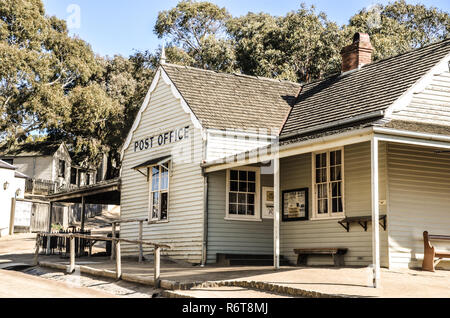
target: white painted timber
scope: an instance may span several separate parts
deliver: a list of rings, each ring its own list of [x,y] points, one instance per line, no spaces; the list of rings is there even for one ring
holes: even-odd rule
[[[434,74],[426,87],[421,90],[414,93],[408,103],[404,106],[393,112],[390,117],[393,119],[418,122],[441,125],[450,125],[450,71],[445,71],[438,74]]]
[[[388,218],[390,268],[409,268],[420,267],[423,259],[423,232],[427,231],[431,234],[450,235],[450,154],[446,153],[437,154],[435,148],[388,143],[388,174],[389,200],[390,204]],[[445,242],[436,241],[432,243],[438,249],[450,251],[450,246]],[[449,268],[449,262],[442,262],[438,265]]]
[[[250,131],[242,133],[231,131],[209,130],[207,132],[207,146],[206,161],[208,162],[227,157],[235,154],[239,154],[246,151],[257,149],[257,148],[269,145],[273,141],[275,137],[263,134],[259,135],[255,132]]]
[[[132,168],[149,160],[168,155],[172,155],[172,167],[169,180],[169,198],[168,221],[155,224],[144,224],[143,233],[143,239],[173,245],[173,250],[163,250],[161,254],[195,263],[200,263],[202,254],[203,230],[203,178],[200,164],[202,160],[203,143],[201,129],[195,127],[191,114],[186,112],[179,99],[174,96],[171,86],[160,76],[149,94],[147,107],[143,108],[133,132],[129,136],[128,146],[123,148],[123,156],[121,200],[121,219],[148,217],[149,205],[149,185],[145,176]],[[135,152],[134,142],[179,128],[190,126],[189,138],[182,141]],[[137,239],[139,232],[139,223],[122,223],[120,234],[122,238]],[[138,245],[123,244],[122,251],[125,255],[130,254],[138,254]],[[144,248],[144,254],[152,253],[152,249]],[[147,169],[139,169],[145,173]]]
[[[219,171],[208,174],[208,226],[207,263],[216,263],[216,253],[245,254],[266,254],[271,255],[273,252],[273,220],[269,219],[263,219],[260,221],[247,221],[225,220],[226,210],[226,171]],[[264,186],[273,186],[273,175],[261,175],[261,188]]]
[[[346,265],[355,266],[366,266],[372,264],[372,240],[371,225],[366,232],[359,224],[352,224],[349,233],[337,223],[338,219],[327,219],[323,220],[315,220],[288,222],[281,222],[281,254],[294,264],[297,258],[293,251],[294,248],[307,248],[334,247],[349,248],[345,258]],[[371,171],[370,142],[356,144],[345,146],[344,151],[344,178],[345,216],[371,216]],[[311,215],[312,199],[312,178],[311,153],[281,159],[281,191],[309,187],[309,215]],[[385,143],[380,143],[380,200],[386,200]],[[387,232],[380,228],[380,246],[381,266],[388,267],[387,240]],[[325,256],[323,257],[310,257],[307,261],[312,265],[329,265],[333,264],[331,257]],[[386,214],[386,205],[380,205],[380,214]]]

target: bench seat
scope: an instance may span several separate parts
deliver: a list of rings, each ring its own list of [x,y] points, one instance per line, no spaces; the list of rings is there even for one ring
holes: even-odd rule
[[[331,255],[334,261],[334,265],[338,267],[341,266],[345,266],[344,260],[344,256],[348,250],[347,248],[304,248],[300,249],[294,249],[294,253],[298,255],[297,264],[303,266],[307,265],[307,260],[308,256],[313,255]]]
[[[430,235],[426,230],[423,234],[424,244],[424,257],[422,265],[422,270],[426,271],[430,271],[434,272],[436,267],[442,259],[446,258],[450,258],[450,252],[444,251],[436,251],[435,247],[431,244],[431,240],[450,241],[450,236],[442,235]],[[435,262],[435,257],[437,259]]]

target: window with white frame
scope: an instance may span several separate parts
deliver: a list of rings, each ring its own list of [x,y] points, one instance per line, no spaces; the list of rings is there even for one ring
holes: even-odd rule
[[[242,168],[231,169],[227,170],[227,189],[226,212],[226,219],[247,220],[259,220],[260,218],[259,204],[260,190],[260,171],[258,167],[240,167]]]
[[[325,218],[340,217],[344,215],[344,173],[343,148],[340,148],[313,154],[313,214],[314,218]]]
[[[164,163],[166,164],[156,165],[149,168],[149,182],[150,196],[149,205],[150,209],[149,214],[149,220],[154,221],[164,221],[168,219],[169,186],[169,163]]]

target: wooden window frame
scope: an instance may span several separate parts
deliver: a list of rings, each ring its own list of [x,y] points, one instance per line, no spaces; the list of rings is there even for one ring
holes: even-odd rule
[[[260,170],[260,167],[235,167],[237,168],[226,169],[226,195],[225,216],[225,220],[236,221],[262,221],[261,214],[261,208],[260,204],[261,196]],[[230,184],[230,170],[245,171],[251,171],[255,172],[255,202],[254,206],[255,210],[255,215],[241,215],[229,214],[229,206]]]
[[[311,220],[319,220],[342,219],[345,215],[345,156],[344,147],[338,147],[320,151],[312,152],[312,207]],[[319,214],[317,210],[318,208],[317,200],[316,195],[317,195],[316,184],[316,155],[325,153],[327,154],[326,170],[327,172],[327,182],[328,214]],[[330,153],[341,150],[341,180],[342,178],[341,185],[342,207],[343,211],[338,213],[332,213],[332,194],[330,171]]]
[[[58,177],[65,178],[66,174],[66,161],[62,159],[58,159]],[[63,163],[63,171],[61,171],[61,163]]]
[[[171,167],[170,162],[165,162],[167,163],[158,164],[147,167],[147,176],[149,200],[148,213],[148,223],[165,223],[169,222],[169,214],[170,192],[170,187]],[[160,176],[163,168],[167,169],[167,189],[161,191],[161,177],[159,177],[159,183],[157,192],[152,190],[152,170],[154,167],[158,167]],[[167,193],[167,216],[165,219],[161,219],[161,193]],[[159,193],[158,214],[158,218],[153,218],[153,193]]]

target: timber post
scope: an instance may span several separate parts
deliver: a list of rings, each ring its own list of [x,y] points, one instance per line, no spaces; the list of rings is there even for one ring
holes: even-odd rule
[[[139,244],[139,263],[142,263],[143,259],[143,247],[142,243],[143,237],[143,221],[140,221],[139,224],[139,236],[138,240],[142,242],[140,243]]]
[[[114,240],[116,237],[116,224],[114,221],[112,224],[112,237],[113,239],[111,243],[111,260],[113,260],[115,256],[115,251],[116,247],[115,240]]]
[[[117,241],[115,245],[116,251],[116,278],[119,279],[120,279],[122,275],[121,262],[121,256],[120,245],[120,241]]]
[[[11,198],[11,203],[10,220],[9,231],[9,235],[13,235],[14,233],[14,226],[15,212],[16,200],[15,198]]]
[[[75,240],[74,236],[70,236],[70,264],[68,269],[68,273],[73,273],[75,269]]]
[[[154,280],[155,288],[159,288],[160,286],[160,246],[155,246],[154,251]]]
[[[49,209],[49,218],[48,231],[49,235],[51,233],[52,225],[52,218],[53,202],[50,202]],[[50,236],[47,236],[47,249],[46,254],[49,255],[50,255],[51,251]]]
[[[34,253],[33,265],[36,266],[38,265],[38,261],[40,245],[40,234],[38,233],[36,237],[35,254]]]

